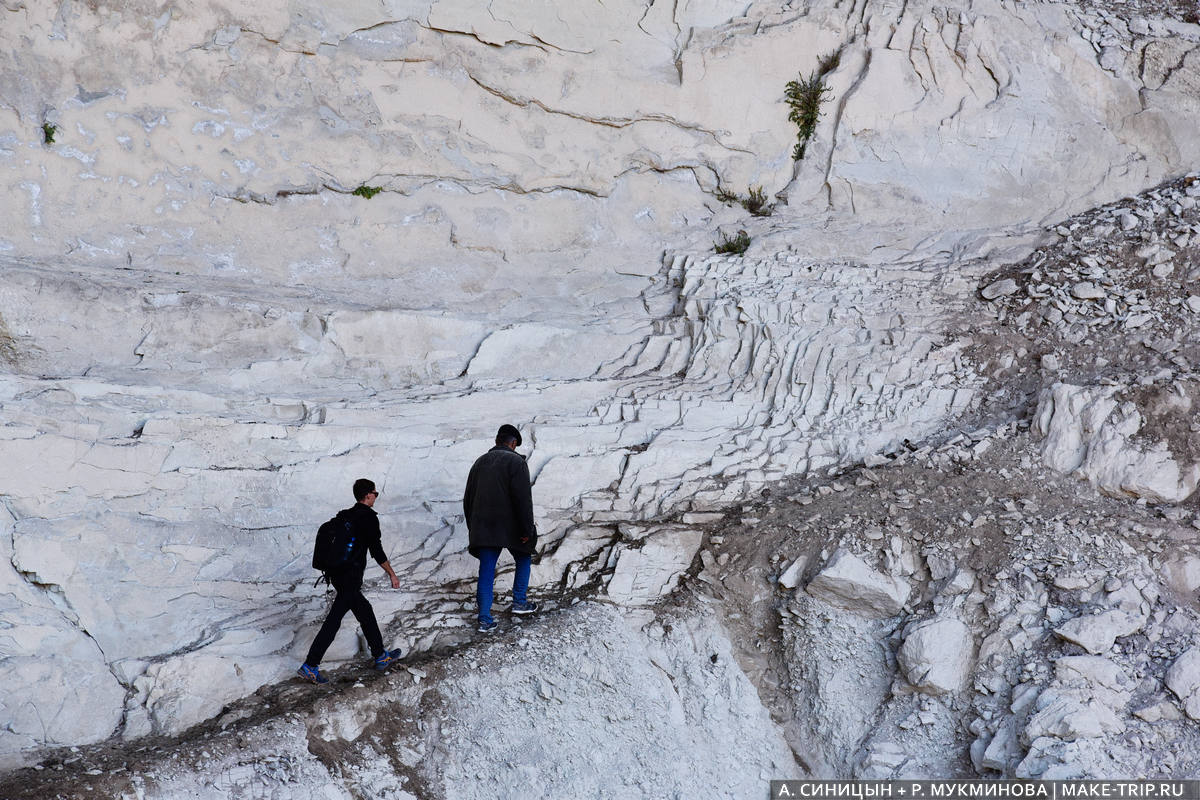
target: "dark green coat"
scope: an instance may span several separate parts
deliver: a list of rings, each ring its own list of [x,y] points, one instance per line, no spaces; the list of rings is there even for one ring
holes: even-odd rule
[[[523,456],[498,444],[476,460],[469,473],[463,500],[464,514],[469,532],[469,552],[478,558],[478,548],[487,547],[507,548],[515,552],[531,554],[535,552],[537,533],[534,520],[529,469]]]

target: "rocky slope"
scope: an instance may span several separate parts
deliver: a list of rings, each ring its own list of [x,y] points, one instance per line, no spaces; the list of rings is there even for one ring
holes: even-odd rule
[[[521,782],[598,792],[597,746],[619,730],[626,797],[707,786],[687,764],[719,764],[730,797],[787,775],[1194,774],[1196,552],[1189,525],[1200,468],[1193,423],[1200,254],[1197,21],[1177,5],[662,3],[551,9],[525,3],[263,3],[250,13],[217,3],[177,5],[0,2],[0,182],[7,226],[0,234],[0,552],[1,766],[43,765],[5,779],[6,792],[86,793],[91,769],[124,769],[101,786],[111,794],[253,796],[264,784],[278,795],[499,796]],[[387,631],[416,669],[357,688],[348,676],[320,700],[285,684],[325,607],[306,563],[313,533],[362,474],[379,482],[386,547],[405,582],[401,591],[369,590]],[[471,645],[471,574],[459,504],[464,471],[503,420],[525,431],[545,543],[535,585],[559,610],[493,644]],[[794,163],[782,87],[837,51],[825,107],[804,160]],[[535,719],[545,731],[498,772],[485,769]],[[743,257],[713,255],[712,242],[742,229],[754,240]],[[756,217],[730,198],[762,186],[772,213]],[[360,647],[348,625],[329,662],[352,665]],[[479,730],[492,705],[509,734]],[[398,723],[376,721],[375,706],[398,708]]]

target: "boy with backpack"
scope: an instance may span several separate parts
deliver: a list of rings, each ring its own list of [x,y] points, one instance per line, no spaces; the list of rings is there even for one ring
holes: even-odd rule
[[[305,660],[298,670],[300,677],[320,685],[329,681],[319,672],[319,663],[334,639],[347,610],[353,612],[362,629],[373,656],[375,669],[382,671],[400,659],[401,651],[385,649],[379,627],[371,605],[361,590],[368,552],[389,576],[393,590],[399,588],[399,580],[382,548],[379,521],[373,506],[379,493],[370,479],[358,479],[353,486],[355,505],[338,513],[335,518],[320,527],[314,552],[313,566],[322,570],[326,578],[336,591],[335,599],[326,619],[316,636]]]

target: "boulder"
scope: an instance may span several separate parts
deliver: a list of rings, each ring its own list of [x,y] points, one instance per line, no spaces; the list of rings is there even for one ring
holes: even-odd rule
[[[840,548],[821,571],[807,586],[807,592],[812,596],[835,606],[869,617],[888,617],[898,614],[909,596],[911,589],[907,582],[872,569],[862,559],[846,550]]]
[[[918,689],[931,694],[938,694],[960,691],[966,684],[974,664],[974,642],[970,629],[960,620],[953,618],[935,618],[918,623],[910,628],[897,656],[899,664],[909,682]]]
[[[1023,752],[1018,739],[1016,727],[1013,721],[1009,719],[1003,724],[987,744],[983,751],[979,760],[979,768],[1003,772],[1007,770],[1010,764],[1019,759]]]
[[[1093,687],[1113,692],[1126,692],[1129,688],[1130,680],[1121,668],[1109,659],[1098,656],[1066,656],[1055,660],[1055,678],[1064,683],[1078,681]]]
[[[1166,584],[1176,591],[1185,596],[1192,595],[1200,588],[1200,557],[1184,553],[1181,553],[1165,561],[1162,569]]]
[[[1035,418],[1035,429],[1043,438],[1042,453],[1045,463],[1058,472],[1069,473],[1080,467],[1086,455],[1088,444],[1096,435],[1104,421],[1116,406],[1116,401],[1112,399],[1118,387],[1079,387],[1056,382],[1041,394]]]
[[[799,584],[802,573],[807,562],[807,557],[800,557],[795,560],[781,575],[778,580],[783,587],[789,589],[795,589]]]
[[[981,289],[981,296],[987,300],[991,300],[1014,294],[1018,289],[1017,282],[1013,279],[1009,278],[999,280],[992,283]]]
[[[1185,713],[1194,720],[1200,720],[1200,646],[1190,649],[1177,658],[1167,672],[1165,681],[1167,686],[1179,699],[1183,706]]]
[[[1049,737],[1067,740],[1098,737],[1124,730],[1125,724],[1113,709],[1099,701],[1082,698],[1070,692],[1061,692],[1048,688],[1038,699],[1035,712],[1026,727],[1024,736],[1031,741],[1041,737]]]
[[[1141,629],[1145,622],[1144,617],[1119,610],[1111,610],[1102,613],[1074,618],[1059,626],[1054,632],[1058,637],[1076,644],[1095,655],[1107,652],[1112,646],[1116,638],[1129,635]]]
[[[1179,464],[1163,440],[1149,445],[1133,441],[1135,434],[1145,435],[1143,414],[1133,402],[1117,402],[1114,396],[1121,388],[1112,386],[1084,387],[1056,383],[1043,392],[1037,409],[1035,428],[1043,436],[1042,453],[1045,463],[1057,472],[1078,474],[1111,496],[1141,498],[1154,502],[1178,503],[1189,497],[1200,484],[1200,464]]]

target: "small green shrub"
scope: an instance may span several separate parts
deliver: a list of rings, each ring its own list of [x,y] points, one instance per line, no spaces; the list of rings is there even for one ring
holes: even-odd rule
[[[766,194],[760,185],[749,189],[749,194],[747,198],[741,200],[741,205],[754,216],[770,216],[772,212],[772,207],[768,204]]]
[[[0,360],[15,365],[18,360],[18,352],[15,341],[2,316],[0,316]]]
[[[362,197],[368,199],[370,199],[381,191],[382,191],[382,187],[377,187],[362,185],[352,191],[353,195]]]
[[[819,59],[818,66],[818,73],[823,77],[837,68],[840,64],[841,49],[839,49]]]
[[[716,199],[722,203],[731,204],[738,202],[740,202],[740,198],[735,194],[729,192],[723,188],[718,188],[715,194]]]
[[[804,158],[807,145],[814,133],[820,114],[820,106],[827,92],[820,76],[814,73],[805,79],[791,81],[786,85],[785,97],[790,110],[788,119],[798,126],[797,141],[793,151],[793,160],[798,161]]]
[[[798,126],[797,141],[793,151],[793,160],[798,161],[804,158],[807,145],[814,134],[820,115],[820,108],[829,90],[824,85],[824,76],[835,69],[840,63],[840,49],[819,59],[817,69],[806,78],[801,77],[787,83],[785,89],[785,100],[790,109],[788,119]]]
[[[722,241],[714,244],[714,251],[719,254],[724,254],[741,255],[745,253],[751,242],[751,238],[745,230],[739,230],[735,236],[731,238],[725,234],[721,234]]]
[[[53,144],[55,140],[55,135],[58,129],[55,125],[45,122],[42,126],[43,135],[45,144]]]

